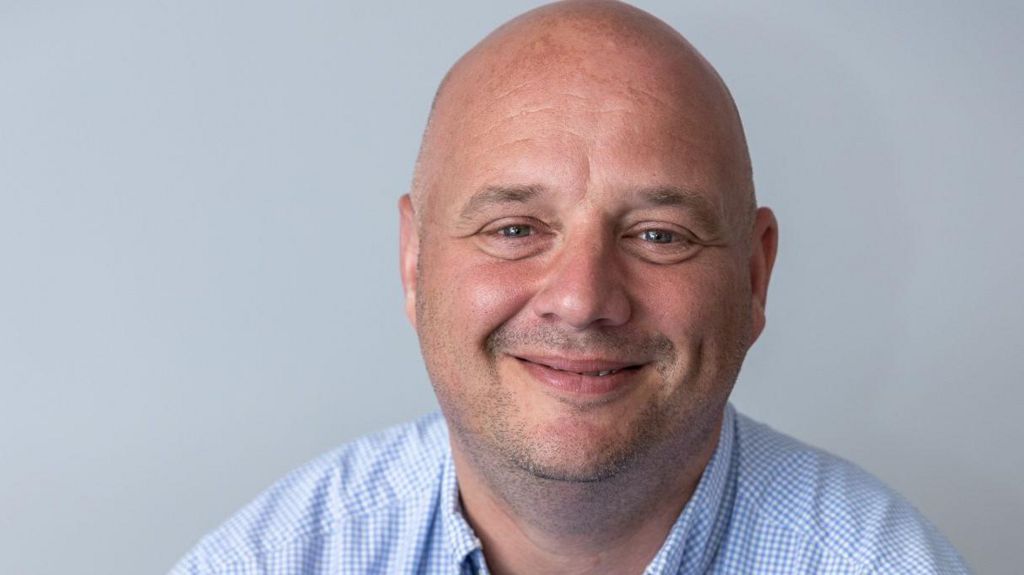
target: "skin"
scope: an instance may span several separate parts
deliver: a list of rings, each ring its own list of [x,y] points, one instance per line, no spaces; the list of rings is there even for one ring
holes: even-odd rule
[[[740,120],[726,88],[709,64],[675,30],[640,10],[613,2],[566,2],[535,9],[498,29],[465,55],[447,75],[436,98],[417,165],[412,192],[401,199],[401,267],[408,315],[418,333],[428,372],[451,431],[452,448],[464,512],[482,541],[489,566],[495,573],[640,573],[654,556],[690,496],[716,447],[724,407],[746,352],[763,329],[766,291],[776,250],[777,225],[770,209],[755,207],[749,160]],[[593,373],[620,369],[607,377]]]

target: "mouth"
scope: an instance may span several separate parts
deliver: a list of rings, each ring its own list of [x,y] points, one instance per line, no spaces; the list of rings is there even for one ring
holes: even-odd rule
[[[561,394],[596,396],[604,396],[631,387],[631,383],[638,381],[636,374],[644,368],[645,364],[626,361],[599,359],[573,359],[556,357],[524,356],[513,356],[532,377]]]

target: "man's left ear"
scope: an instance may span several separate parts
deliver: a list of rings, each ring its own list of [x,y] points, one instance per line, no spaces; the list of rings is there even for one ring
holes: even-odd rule
[[[416,227],[414,208],[409,194],[405,194],[399,200],[398,206],[400,214],[400,269],[405,298],[405,312],[414,329],[416,328],[416,303],[418,244],[418,235]]]
[[[752,325],[751,344],[757,339],[765,327],[765,311],[768,286],[778,247],[778,226],[775,216],[769,208],[762,207],[757,209],[752,231],[751,248],[749,267],[751,287]]]

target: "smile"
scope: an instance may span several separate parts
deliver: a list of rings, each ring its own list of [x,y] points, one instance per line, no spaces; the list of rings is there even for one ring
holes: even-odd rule
[[[532,378],[560,395],[608,396],[614,392],[628,388],[639,380],[634,376],[643,368],[643,364],[599,359],[570,359],[553,357],[513,356]]]
[[[603,377],[615,374],[626,369],[638,369],[640,366],[632,366],[605,370],[591,371],[579,371],[563,369],[545,364],[537,364],[551,369],[564,372],[593,377]]]

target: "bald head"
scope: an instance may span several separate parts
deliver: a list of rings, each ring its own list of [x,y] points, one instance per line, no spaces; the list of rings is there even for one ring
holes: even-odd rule
[[[680,35],[655,17],[619,2],[579,1],[554,4],[527,13],[493,32],[454,65],[437,94],[418,163],[412,196],[400,198],[402,273],[407,313],[418,331],[429,374],[453,433],[453,451],[471,453],[463,469],[476,466],[494,489],[521,488],[520,475],[584,485],[629,475],[620,485],[651,486],[635,479],[679,474],[675,464],[660,465],[682,453],[711,453],[724,403],[746,351],[763,327],[763,304],[774,251],[775,224],[769,210],[754,211],[749,160],[739,119],[728,91],[710,65]],[[637,370],[619,380],[596,380],[590,362]]]
[[[738,228],[748,227],[755,206],[749,157],[740,120],[729,92],[713,68],[680,34],[656,17],[619,1],[569,1],[546,5],[521,15],[498,28],[464,55],[445,76],[434,100],[415,170],[412,195],[418,222],[429,208],[425,200],[433,189],[449,185],[450,170],[466,157],[459,157],[467,145],[484,136],[481,124],[515,121],[538,111],[569,108],[586,98],[608,112],[634,105],[658,108],[672,119],[676,133],[699,142],[720,174],[721,183],[730,188],[723,198]],[[598,113],[592,118],[596,124],[605,120]],[[693,161],[681,152],[679,162]]]

